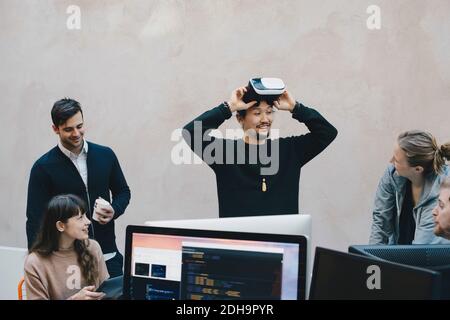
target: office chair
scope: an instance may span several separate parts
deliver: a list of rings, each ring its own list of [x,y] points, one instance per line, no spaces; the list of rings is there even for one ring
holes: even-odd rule
[[[18,288],[18,300],[24,300],[24,297],[26,300],[26,291],[24,285],[24,277],[22,277],[19,282],[18,285],[17,290]]]

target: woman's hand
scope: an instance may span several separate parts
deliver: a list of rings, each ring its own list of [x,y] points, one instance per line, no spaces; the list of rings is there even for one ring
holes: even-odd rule
[[[99,292],[95,292],[95,286],[86,286],[77,293],[67,299],[70,300],[102,300],[105,295],[105,293]]]

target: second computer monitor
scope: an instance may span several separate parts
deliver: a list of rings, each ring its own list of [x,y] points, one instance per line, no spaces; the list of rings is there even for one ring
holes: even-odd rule
[[[310,238],[311,232],[311,216],[304,214],[289,214],[287,215],[279,215],[257,216],[222,218],[200,219],[166,220],[154,221],[146,221],[144,225],[151,226],[170,227],[191,229],[223,231],[252,232],[280,234],[293,235],[301,235]]]
[[[342,299],[347,300],[362,299],[366,300],[379,299],[440,299],[442,280],[440,272],[385,261],[378,259],[317,247],[316,249],[310,293],[310,299]]]
[[[165,227],[192,229],[243,232],[293,235],[300,235],[307,238],[307,295],[308,293],[311,276],[311,267],[312,263],[311,258],[311,234],[312,222],[311,215],[303,214],[285,214],[281,215],[250,216],[242,217],[219,218],[201,219],[166,220],[158,221],[148,221],[144,224],[148,226]]]
[[[412,266],[433,270],[441,273],[442,281],[442,288],[441,299],[450,299],[450,245],[438,244],[429,244],[427,245],[353,245],[349,247],[349,252],[373,258],[402,264]]]
[[[124,295],[126,299],[149,300],[222,300],[235,299],[258,300],[293,300],[306,298],[306,238],[301,236],[229,232],[137,226],[128,226],[126,236],[124,284]]]

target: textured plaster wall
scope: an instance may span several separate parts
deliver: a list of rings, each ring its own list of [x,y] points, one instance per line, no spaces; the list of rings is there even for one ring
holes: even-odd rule
[[[450,139],[448,122],[450,94],[450,0],[322,0],[318,1],[294,0],[178,0],[132,1],[0,0],[0,201],[0,245],[25,246],[25,206],[29,170],[36,159],[56,144],[57,140],[50,127],[50,109],[54,101],[67,95],[79,100],[84,107],[88,140],[113,147],[118,156],[132,191],[132,201],[125,215],[117,221],[117,235],[122,248],[126,224],[141,223],[147,219],[216,218],[218,210],[215,177],[206,165],[173,165],[170,152],[177,142],[170,141],[172,132],[202,112],[228,98],[230,91],[255,76],[273,76],[283,78],[296,99],[317,109],[339,129],[339,137],[327,150],[303,168],[300,185],[300,210],[313,216],[313,244],[345,250],[349,244],[366,242],[369,235],[372,200],[378,180],[390,157],[394,140],[400,131],[415,128],[429,130],[442,142]],[[279,127],[282,135],[301,134],[307,130],[289,117],[288,113],[278,112],[274,127]],[[368,30],[366,8],[373,3],[381,8],[381,30]],[[81,30],[68,30],[66,8],[73,4],[81,7]],[[237,128],[236,121],[232,118],[221,128]]]

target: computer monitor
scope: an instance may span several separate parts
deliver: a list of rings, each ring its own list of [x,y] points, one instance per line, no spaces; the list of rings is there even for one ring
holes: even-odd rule
[[[317,247],[316,250],[310,292],[310,299],[316,300],[327,299],[360,300],[385,299],[439,299],[441,290],[441,274],[437,271],[394,263],[374,258]]]
[[[221,300],[236,299],[259,300],[267,299],[274,300],[287,300],[306,299],[306,265],[307,239],[302,236],[198,230],[141,226],[128,226],[126,232],[124,284],[124,298],[135,300]]]
[[[450,299],[450,245],[430,245],[354,245],[349,247],[349,252],[387,261],[428,269],[440,272],[442,277],[442,287],[441,298],[446,299]]]
[[[293,235],[301,235],[309,238],[311,234],[311,216],[304,214],[290,214],[288,215],[278,215],[256,216],[222,218],[200,219],[167,220],[153,221],[146,221],[144,225],[151,226],[155,226],[181,228],[226,231],[249,232]]]
[[[251,216],[241,217],[218,218],[204,219],[165,220],[161,221],[146,221],[144,225],[152,226],[180,228],[208,230],[225,231],[245,232],[292,235],[300,235],[307,238],[307,285],[307,296],[310,286],[312,261],[311,260],[311,230],[312,220],[310,215],[304,214],[288,214],[284,215]]]

